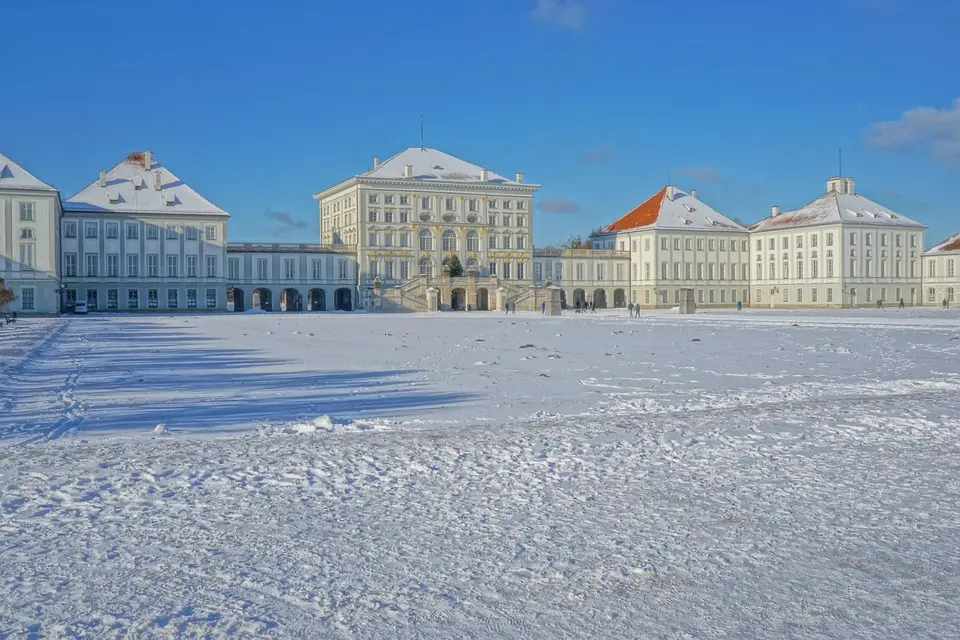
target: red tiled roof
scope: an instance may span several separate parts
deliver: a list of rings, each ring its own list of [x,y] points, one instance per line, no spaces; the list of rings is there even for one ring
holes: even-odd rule
[[[939,251],[944,252],[952,251],[960,249],[960,238],[957,239],[938,249]]]
[[[661,209],[661,205],[666,194],[667,187],[665,186],[659,191],[644,202],[602,230],[606,232],[620,231],[630,229],[649,226],[657,221]]]

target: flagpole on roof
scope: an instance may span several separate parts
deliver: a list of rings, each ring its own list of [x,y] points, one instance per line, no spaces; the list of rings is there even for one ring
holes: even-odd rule
[[[423,114],[421,114],[421,121],[420,134],[421,150],[424,150],[424,123]]]

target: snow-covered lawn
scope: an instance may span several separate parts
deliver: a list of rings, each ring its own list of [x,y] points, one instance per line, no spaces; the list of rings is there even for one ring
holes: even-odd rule
[[[109,637],[200,636],[513,638],[604,637],[951,637],[960,619],[960,314],[952,310],[703,313],[691,317],[650,313],[636,321],[613,313],[546,318],[520,314],[367,315],[361,314],[116,317],[22,320],[16,334],[0,332],[0,637]]]

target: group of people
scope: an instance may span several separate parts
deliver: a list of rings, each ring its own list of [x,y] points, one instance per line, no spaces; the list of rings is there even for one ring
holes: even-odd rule
[[[596,313],[596,308],[594,302],[581,301],[577,301],[575,307],[575,313]]]
[[[505,302],[504,307],[505,315],[511,313],[516,314],[516,303],[512,302]]]

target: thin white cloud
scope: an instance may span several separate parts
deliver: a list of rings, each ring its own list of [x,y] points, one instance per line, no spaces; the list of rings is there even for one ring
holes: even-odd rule
[[[679,169],[678,172],[682,175],[689,177],[699,182],[721,182],[725,180],[724,176],[712,167],[707,166],[705,167],[688,167]]]
[[[599,148],[586,150],[580,153],[580,160],[582,164],[597,165],[602,165],[611,163],[616,159],[617,153],[616,149],[610,145],[607,145]]]
[[[581,209],[577,202],[558,197],[539,200],[536,205],[537,209],[545,213],[579,213]]]
[[[586,7],[583,0],[537,0],[536,4],[531,13],[531,17],[535,22],[552,28],[577,30],[583,27],[586,17]]]
[[[867,144],[873,147],[893,150],[904,153],[923,151],[928,153],[936,161],[951,164],[960,164],[960,97],[953,102],[952,106],[944,109],[923,106],[910,109],[904,112],[899,119],[872,124],[865,137]]]

